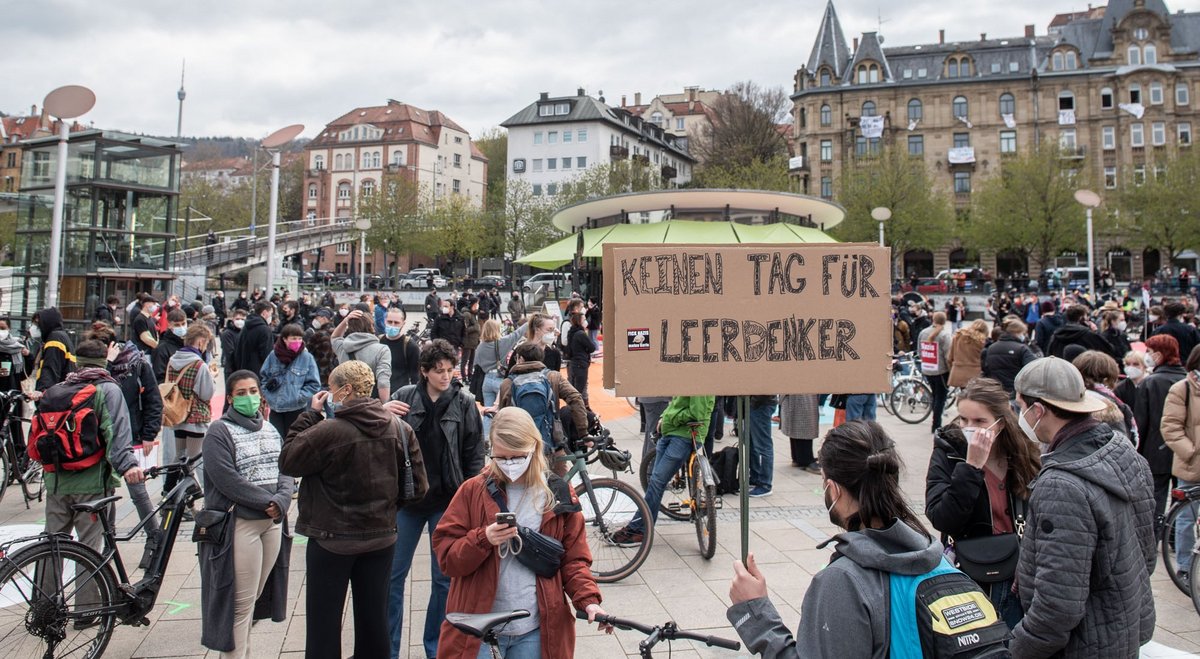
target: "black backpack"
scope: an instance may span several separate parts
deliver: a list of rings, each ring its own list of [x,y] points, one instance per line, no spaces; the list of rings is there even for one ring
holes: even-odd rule
[[[739,460],[738,448],[734,446],[728,446],[714,453],[710,461],[713,473],[717,476],[716,491],[717,495],[738,493],[740,489],[738,472]]]

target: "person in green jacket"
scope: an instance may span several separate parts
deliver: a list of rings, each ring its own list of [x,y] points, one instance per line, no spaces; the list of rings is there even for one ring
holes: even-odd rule
[[[658,425],[661,436],[656,445],[656,458],[646,491],[646,502],[651,513],[650,528],[656,521],[664,491],[669,481],[689,457],[693,450],[692,428],[688,424],[697,423],[695,437],[705,438],[715,402],[715,396],[684,396],[673,398],[661,417]],[[647,528],[645,520],[639,515],[635,515],[628,525],[614,534],[613,539],[617,544],[636,544],[641,542]]]

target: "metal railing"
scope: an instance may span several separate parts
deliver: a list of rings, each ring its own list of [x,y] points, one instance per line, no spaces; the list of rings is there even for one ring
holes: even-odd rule
[[[267,242],[266,235],[244,235],[247,229],[237,229],[223,234],[243,234],[216,244],[176,251],[174,263],[177,268],[191,268],[199,266],[212,267],[264,259]],[[296,248],[300,243],[320,243],[324,246],[357,238],[353,218],[338,218],[320,225],[318,220],[299,220],[277,223],[276,250],[281,255],[304,251]],[[261,227],[264,234],[267,228]]]

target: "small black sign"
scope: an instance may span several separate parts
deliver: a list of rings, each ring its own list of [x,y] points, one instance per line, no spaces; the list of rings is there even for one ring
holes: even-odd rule
[[[637,351],[650,350],[650,332],[649,328],[636,328],[627,330],[627,351]]]

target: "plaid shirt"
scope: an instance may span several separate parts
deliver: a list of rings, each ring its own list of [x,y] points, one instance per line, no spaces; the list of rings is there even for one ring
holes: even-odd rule
[[[190,401],[189,413],[183,423],[188,424],[208,424],[211,420],[211,407],[208,402],[201,400],[194,395],[194,385],[200,369],[204,365],[201,360],[197,360],[184,367],[182,374],[169,365],[166,374],[166,380],[171,381],[178,375],[177,387],[184,398]]]

